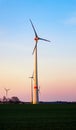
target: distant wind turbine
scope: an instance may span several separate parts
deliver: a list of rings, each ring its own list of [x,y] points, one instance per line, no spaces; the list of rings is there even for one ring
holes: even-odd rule
[[[31,103],[33,103],[33,73],[31,77],[29,77],[31,80]]]
[[[51,42],[49,40],[45,39],[42,38],[38,36],[33,24],[31,20],[30,18],[30,22],[34,31],[35,35],[34,41],[35,39],[35,45],[33,50],[34,58],[34,86],[33,99],[33,104],[38,104],[39,102],[39,98],[38,89],[39,91],[38,86],[38,78],[37,65],[37,46],[38,40],[42,40],[47,42]]]
[[[8,91],[11,89],[4,88],[6,93],[6,100],[8,97]]]

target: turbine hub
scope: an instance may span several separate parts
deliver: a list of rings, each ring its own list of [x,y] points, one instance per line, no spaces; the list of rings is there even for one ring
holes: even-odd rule
[[[37,41],[40,39],[37,37],[35,37],[34,40]]]

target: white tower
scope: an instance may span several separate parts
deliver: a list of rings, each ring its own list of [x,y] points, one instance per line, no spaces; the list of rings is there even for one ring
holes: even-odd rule
[[[29,77],[31,80],[31,103],[33,103],[33,75],[30,77]]]
[[[37,45],[34,51],[34,84],[33,97],[33,104],[38,104],[39,100],[38,91],[38,71],[37,64],[38,66],[37,61]]]

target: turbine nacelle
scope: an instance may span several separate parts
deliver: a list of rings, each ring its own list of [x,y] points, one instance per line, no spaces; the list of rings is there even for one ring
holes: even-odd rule
[[[32,79],[35,77],[31,76],[32,77],[28,77]]]
[[[39,39],[40,38],[36,37],[34,39],[37,43]]]
[[[28,77],[32,79],[34,78],[34,72],[33,72],[32,76]]]
[[[9,91],[10,89],[5,88],[4,87],[5,91]]]

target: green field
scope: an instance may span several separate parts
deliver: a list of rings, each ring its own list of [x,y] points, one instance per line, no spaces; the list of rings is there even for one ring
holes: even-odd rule
[[[0,104],[0,130],[35,130],[39,129],[44,130],[76,130],[76,104],[40,104],[36,105],[28,104]]]

